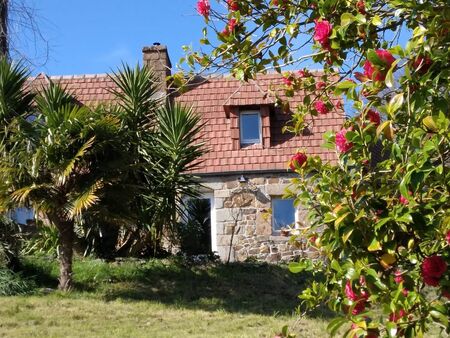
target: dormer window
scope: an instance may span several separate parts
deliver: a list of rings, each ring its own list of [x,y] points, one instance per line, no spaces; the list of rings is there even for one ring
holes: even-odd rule
[[[260,111],[256,110],[249,110],[245,111],[241,111],[239,116],[240,124],[240,144],[243,145],[259,144],[262,142],[261,131],[261,116]]]

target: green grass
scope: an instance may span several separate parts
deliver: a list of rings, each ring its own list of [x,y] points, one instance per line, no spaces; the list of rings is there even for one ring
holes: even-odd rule
[[[285,267],[255,263],[241,264],[212,264],[200,266],[188,266],[172,260],[129,261],[121,263],[108,263],[98,260],[76,260],[74,266],[76,290],[66,294],[47,289],[55,288],[58,269],[53,259],[42,257],[32,257],[24,260],[25,276],[34,280],[39,289],[31,296],[0,297],[0,337],[273,337],[285,325],[289,325],[298,337],[326,337],[327,318],[304,318],[299,321],[294,309],[299,305],[297,295],[304,286],[305,276],[290,274]]]

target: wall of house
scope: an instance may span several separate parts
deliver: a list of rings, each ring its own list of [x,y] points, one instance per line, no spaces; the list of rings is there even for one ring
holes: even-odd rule
[[[216,236],[215,247],[222,260],[227,261],[229,256],[230,261],[241,261],[251,258],[268,262],[289,261],[299,256],[307,255],[311,257],[316,256],[316,252],[307,245],[305,240],[296,241],[294,245],[289,242],[291,236],[283,236],[272,231],[272,223],[271,206],[272,198],[282,196],[290,185],[290,174],[286,173],[255,174],[244,175],[246,182],[239,182],[240,175],[206,177],[202,178],[203,192],[213,197],[214,201],[213,219],[215,224],[213,231]],[[306,218],[307,211],[300,207],[297,211],[297,219],[303,226]]]

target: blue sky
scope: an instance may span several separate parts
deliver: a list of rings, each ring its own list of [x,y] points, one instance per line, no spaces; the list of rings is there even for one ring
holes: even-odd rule
[[[204,24],[203,19],[197,15],[195,8],[196,0],[79,0],[75,1],[59,0],[26,0],[35,9],[38,23],[44,37],[49,41],[49,57],[46,63],[42,67],[44,45],[40,43],[35,47],[30,43],[17,46],[37,65],[32,70],[34,74],[44,72],[50,75],[105,73],[117,68],[122,61],[133,64],[141,61],[141,55],[142,47],[157,41],[168,46],[173,65],[177,62],[183,54],[181,46],[193,43],[195,47],[202,34],[201,30]]]

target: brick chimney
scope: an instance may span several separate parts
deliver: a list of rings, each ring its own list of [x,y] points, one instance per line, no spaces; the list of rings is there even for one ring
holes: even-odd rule
[[[151,46],[143,47],[143,63],[148,67],[155,73],[157,81],[159,82],[160,96],[162,97],[168,94],[168,88],[167,84],[166,77],[171,75],[171,67],[172,67],[167,48],[166,46],[159,43],[155,43]]]

